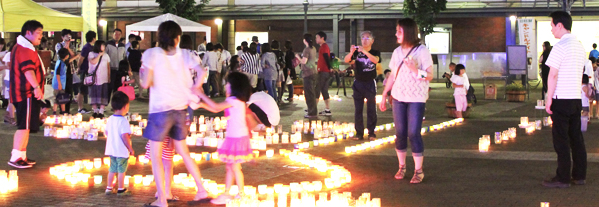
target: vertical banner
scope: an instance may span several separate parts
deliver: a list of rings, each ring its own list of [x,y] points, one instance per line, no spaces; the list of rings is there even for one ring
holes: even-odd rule
[[[97,24],[98,26],[97,17],[97,4],[98,4],[96,0],[82,0],[82,12],[81,14],[83,18],[83,27],[82,36],[85,36],[86,31],[92,31],[97,32]]]
[[[536,22],[534,18],[522,18],[518,20],[519,45],[525,45],[527,49],[527,56],[529,59],[529,79],[538,79],[538,66],[537,62],[538,58],[537,56],[536,37]]]

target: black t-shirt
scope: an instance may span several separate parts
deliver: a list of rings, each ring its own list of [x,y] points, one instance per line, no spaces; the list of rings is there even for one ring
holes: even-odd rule
[[[142,64],[141,63],[142,53],[138,50],[130,50],[129,53],[128,59],[131,69],[132,72],[139,72]]]
[[[377,75],[376,66],[377,63],[373,63],[368,57],[368,56],[361,52],[355,51],[353,55],[352,56],[352,60],[355,60],[355,79],[361,81],[371,81],[375,79]],[[380,52],[376,50],[371,50],[368,52],[372,55],[379,58],[379,62],[383,61],[382,60],[380,56]]]

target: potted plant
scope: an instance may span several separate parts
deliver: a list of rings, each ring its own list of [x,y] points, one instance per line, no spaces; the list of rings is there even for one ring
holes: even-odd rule
[[[446,102],[446,111],[448,115],[449,118],[457,118],[455,113],[456,111],[455,99],[452,95],[452,98],[450,102]],[[468,118],[472,109],[472,102],[470,101],[468,101],[467,109],[464,113],[463,111],[462,114],[463,118]]]
[[[514,82],[506,86],[506,90],[507,100],[509,102],[524,102],[526,95],[526,88],[519,82]]]
[[[303,95],[303,79],[299,78],[292,81],[294,91],[293,94],[296,95]]]

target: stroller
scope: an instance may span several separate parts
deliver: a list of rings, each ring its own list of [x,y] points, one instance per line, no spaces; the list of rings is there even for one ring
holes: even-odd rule
[[[475,104],[477,103],[477,99],[474,93],[474,91],[475,91],[473,86],[471,84],[467,92],[467,101],[470,102],[474,103]]]

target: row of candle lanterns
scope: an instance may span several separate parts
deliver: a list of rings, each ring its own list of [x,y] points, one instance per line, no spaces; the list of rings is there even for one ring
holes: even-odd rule
[[[293,99],[303,101],[305,101],[305,96],[303,95],[297,95],[293,97]],[[337,95],[333,95],[335,96],[331,96],[330,99],[336,101],[342,101],[342,99]],[[323,97],[322,96],[318,99],[323,100]]]
[[[318,193],[318,200],[316,200],[316,194],[306,192],[300,193],[291,193],[289,197],[290,203],[289,207],[326,207],[330,206],[341,207],[381,207],[381,202],[380,198],[374,198],[370,199],[370,193],[364,193],[355,201],[351,196],[351,192],[346,192],[340,193],[336,191],[331,191],[330,201],[329,198],[329,194],[325,192]],[[241,198],[229,201],[226,205],[228,207],[275,207],[275,200],[274,196],[269,196],[264,200],[259,200],[257,196],[245,196]],[[278,195],[276,203],[278,207],[287,207],[287,195]]]
[[[4,194],[17,191],[18,189],[18,178],[17,171],[15,170],[10,170],[8,173],[4,170],[0,170],[0,194]]]
[[[541,130],[543,126],[552,126],[552,121],[550,117],[544,117],[542,121],[537,119],[535,122],[529,122],[529,117],[521,117],[519,127],[525,129],[525,132],[530,135],[537,130]],[[517,135],[516,127],[512,127],[502,132],[495,132],[493,142],[496,144],[501,144],[509,140],[514,140]],[[479,152],[488,152],[491,144],[491,139],[490,135],[483,135],[479,140]]]
[[[393,136],[386,137],[363,143],[352,146],[345,146],[345,154],[350,154],[362,151],[366,149],[371,149],[384,144],[389,144],[395,140],[397,136],[393,135]],[[457,119],[451,120],[427,127],[423,127],[421,130],[422,134],[429,131],[435,131],[443,129],[448,127],[455,126],[463,122],[463,118],[459,118]],[[381,131],[383,127],[386,129],[390,129],[395,124],[387,124],[379,126],[378,127]]]
[[[272,187],[264,185],[260,185],[256,188],[251,186],[245,186],[244,190],[246,194],[251,195],[258,193],[258,195],[282,194],[306,192],[319,192],[325,189],[337,188],[347,183],[351,182],[351,173],[346,169],[340,166],[330,164],[331,162],[322,158],[313,156],[296,150],[292,151],[280,149],[279,154],[295,162],[301,163],[321,172],[327,172],[331,175],[322,181],[304,181],[297,183],[291,183],[288,185],[276,184]],[[110,165],[110,158],[95,158],[92,160],[80,160],[55,166],[49,169],[51,175],[55,176],[61,180],[63,179],[71,184],[82,183],[87,183],[92,176],[88,173],[82,171]],[[125,177],[125,184],[133,183],[135,185],[140,185],[149,186],[153,181],[153,175],[148,175],[144,176],[140,175],[129,176],[129,175]],[[187,187],[195,187],[195,183],[192,177],[184,173],[173,176],[175,184],[180,184]],[[224,192],[224,185],[208,180],[202,180],[210,194],[217,195]],[[211,153],[192,153],[193,159],[203,158],[210,159]],[[94,184],[102,184],[102,175],[94,175],[93,180]],[[140,163],[148,164],[148,160],[140,154]],[[267,157],[272,157],[275,150],[267,150]],[[129,164],[136,165],[135,157],[130,157]],[[236,194],[238,190],[235,185],[231,190],[230,194]],[[175,154],[174,161],[180,162],[180,156]],[[257,157],[260,151],[255,151]]]
[[[82,114],[77,114],[75,115],[52,115],[46,118],[44,122],[44,137],[55,137],[61,139],[82,139],[90,141],[97,141],[99,134],[105,132],[106,123],[107,119],[103,118],[92,118],[88,121],[82,121]],[[137,121],[138,125],[130,125],[132,135],[141,136],[147,123],[147,119],[142,119],[141,115],[133,114],[126,117],[131,121]]]

